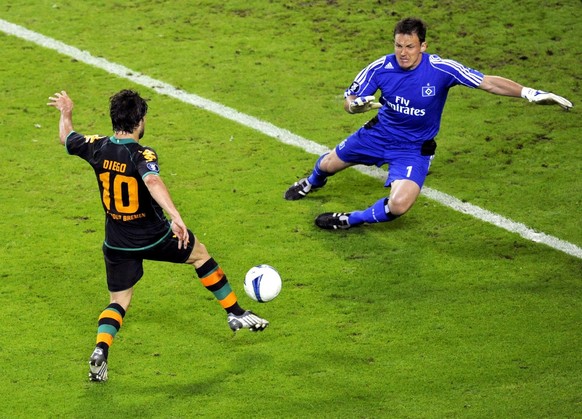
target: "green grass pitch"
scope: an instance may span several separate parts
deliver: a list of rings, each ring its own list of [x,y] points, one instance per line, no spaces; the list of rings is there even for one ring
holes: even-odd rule
[[[316,157],[251,129],[1,31],[2,59],[0,65],[0,200],[2,207],[0,258],[0,390],[0,417],[44,418],[134,417],[349,418],[582,418],[582,260],[457,212],[422,196],[409,214],[391,223],[338,232],[318,231],[312,220],[323,211],[364,209],[384,193],[381,182],[350,169],[330,179],[328,187],[300,202],[285,202],[281,196],[288,185],[309,171]],[[429,23],[428,50],[490,74],[508,77],[531,87],[553,91],[575,103],[571,112],[456,87],[446,106],[437,154],[426,185],[578,246],[582,246],[580,161],[582,154],[579,125],[582,12],[579,1],[322,1],[74,1],[17,0],[0,5],[0,18],[275,125],[330,148],[363,123],[369,115],[348,116],[341,108],[343,90],[364,65],[392,50],[392,27],[399,18],[416,14]],[[97,317],[108,301],[101,252],[103,217],[95,178],[87,163],[67,155],[58,142],[58,113],[46,105],[48,96],[64,88],[75,101],[74,126],[83,133],[111,133],[106,101],[112,93],[131,86],[151,99],[145,143],[158,151],[162,173],[185,220],[225,270],[243,305],[270,319],[271,325],[263,334],[230,333],[224,313],[187,266],[149,263],[110,355],[110,380],[102,385],[87,382],[87,361],[94,343]],[[270,263],[281,273],[284,288],[276,301],[256,304],[244,294],[242,282],[247,269],[258,263]]]

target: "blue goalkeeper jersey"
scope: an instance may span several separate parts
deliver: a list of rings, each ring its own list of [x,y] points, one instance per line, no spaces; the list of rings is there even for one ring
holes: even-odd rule
[[[350,95],[363,96],[374,95],[379,89],[381,93],[379,100],[383,105],[378,112],[378,123],[374,126],[379,138],[388,143],[401,142],[412,142],[417,143],[435,138],[440,128],[441,118],[449,90],[453,86],[460,85],[475,88],[481,84],[484,75],[453,60],[443,59],[436,55],[423,53],[421,63],[412,70],[404,70],[400,68],[393,53],[380,58],[370,64],[359,73],[345,93],[345,97]]]

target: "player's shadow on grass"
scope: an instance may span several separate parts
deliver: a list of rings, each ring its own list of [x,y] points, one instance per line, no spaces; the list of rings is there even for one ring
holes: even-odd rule
[[[225,383],[225,377],[231,377],[260,376],[264,368],[265,364],[271,364],[274,357],[266,351],[258,351],[254,348],[252,351],[238,353],[231,358],[227,364],[224,360],[220,367],[216,367],[211,374],[205,373],[202,377],[194,375],[189,379],[182,376],[178,376],[174,379],[167,379],[163,380],[163,384],[158,380],[151,384],[146,383],[142,386],[138,388],[135,387],[127,388],[123,392],[134,392],[140,395],[149,393],[159,396],[161,392],[171,399],[191,399],[197,395],[204,396],[209,396],[221,393],[231,384]],[[171,374],[175,376],[178,374]]]

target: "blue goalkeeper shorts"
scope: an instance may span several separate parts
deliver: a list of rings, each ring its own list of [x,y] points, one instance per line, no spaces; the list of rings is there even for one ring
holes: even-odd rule
[[[349,163],[380,167],[387,163],[388,167],[388,175],[385,186],[389,187],[393,181],[407,179],[413,181],[422,189],[434,155],[422,155],[421,144],[405,143],[394,141],[387,142],[385,139],[381,139],[374,131],[363,127],[338,144],[335,149],[336,153],[341,160]]]

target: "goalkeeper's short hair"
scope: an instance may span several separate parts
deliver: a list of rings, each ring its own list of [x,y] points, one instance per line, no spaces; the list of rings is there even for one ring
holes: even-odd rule
[[[425,41],[426,37],[427,29],[425,22],[418,18],[409,17],[399,21],[395,26],[393,35],[395,36],[398,34],[404,34],[408,35],[417,34],[418,37],[421,44]]]

